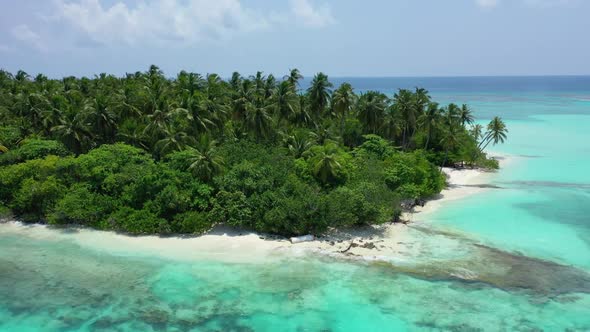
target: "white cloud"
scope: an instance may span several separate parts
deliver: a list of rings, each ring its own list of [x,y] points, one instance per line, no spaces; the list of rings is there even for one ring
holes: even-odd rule
[[[296,20],[302,23],[306,26],[311,27],[323,27],[331,24],[336,21],[332,15],[331,8],[327,5],[323,5],[316,8],[313,7],[309,0],[290,0],[291,10]]]
[[[495,7],[499,4],[499,0],[476,0],[477,5],[484,8],[491,8]]]
[[[11,29],[11,33],[14,39],[29,45],[41,51],[46,51],[46,47],[41,38],[38,34],[30,29],[28,25],[24,24],[20,24]]]
[[[25,24],[16,25],[12,30],[13,38],[42,51],[47,51],[47,44],[64,49],[72,47],[106,45],[132,45],[185,46],[205,40],[226,40],[237,35],[268,28],[274,26],[291,26],[297,23],[307,27],[320,28],[335,22],[329,5],[312,5],[311,0],[290,0],[286,9],[263,12],[263,8],[250,8],[245,5],[243,0],[135,0],[132,5],[126,0],[51,0],[52,9],[43,13],[35,13],[35,31]],[[3,47],[0,51],[6,51]]]
[[[0,52],[3,53],[9,53],[14,51],[15,49],[13,47],[1,44],[0,45]]]
[[[237,33],[252,31],[269,26],[267,19],[253,10],[243,7],[238,0],[176,0],[144,1],[132,8],[120,1],[109,7],[105,6],[98,0],[83,0],[75,2],[62,0],[57,0],[57,17],[83,33],[95,42],[107,44],[119,43],[134,44],[172,41],[190,43],[208,38],[215,39],[225,38]]]

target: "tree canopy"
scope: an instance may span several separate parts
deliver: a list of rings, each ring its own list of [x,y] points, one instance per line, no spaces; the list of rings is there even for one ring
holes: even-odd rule
[[[168,79],[156,65],[146,71],[126,74],[123,78],[101,73],[93,78],[33,79],[22,70],[15,75],[0,70],[0,208],[9,207],[21,220],[59,224],[80,224],[102,229],[112,229],[136,234],[167,233],[202,233],[218,223],[284,235],[319,234],[332,227],[380,223],[396,220],[401,212],[400,202],[407,199],[426,198],[439,192],[444,187],[444,177],[438,168],[462,162],[474,166],[497,167],[497,163],[487,158],[483,150],[490,144],[503,143],[507,138],[506,124],[496,116],[486,128],[477,123],[469,105],[438,105],[425,89],[399,90],[392,97],[374,90],[357,94],[349,82],[335,88],[324,73],[315,74],[308,88],[302,89],[300,72],[294,68],[281,79],[260,72],[248,77],[235,73],[227,81],[215,74],[202,75],[183,71]]]

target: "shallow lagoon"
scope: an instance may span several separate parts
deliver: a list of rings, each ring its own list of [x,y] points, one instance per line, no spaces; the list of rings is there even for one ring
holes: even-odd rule
[[[452,202],[430,219],[433,223],[477,235],[487,244],[510,250],[517,250],[531,256],[545,258],[590,269],[590,171],[590,116],[537,116],[531,121],[510,121],[510,144],[501,148],[515,156],[511,163],[494,177],[493,183],[499,187],[458,202]]]
[[[385,329],[408,330],[508,330],[559,329],[586,330],[590,328],[590,296],[586,293],[545,293],[529,289],[504,289],[477,282],[471,283],[438,276],[414,275],[400,272],[386,264],[342,262],[316,257],[278,257],[264,264],[229,264],[209,261],[179,262],[138,255],[120,256],[81,247],[73,242],[51,239],[31,241],[25,237],[3,236],[1,247],[0,292],[4,295],[0,299],[0,329],[6,331],[118,331],[155,330],[234,331],[247,330],[270,331],[373,331]]]

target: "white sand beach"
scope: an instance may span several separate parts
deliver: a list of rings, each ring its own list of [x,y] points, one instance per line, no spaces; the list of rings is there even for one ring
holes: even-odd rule
[[[284,257],[284,254],[301,255],[311,252],[369,260],[403,260],[417,255],[421,247],[421,239],[410,235],[411,228],[428,220],[428,216],[448,201],[457,200],[489,189],[485,187],[494,173],[476,169],[443,169],[448,177],[448,187],[435,199],[430,201],[423,207],[416,206],[412,213],[405,213],[403,219],[412,222],[408,225],[401,223],[332,231],[326,236],[307,242],[292,244],[289,240],[219,226],[202,236],[190,237],[132,236],[88,229],[58,229],[41,225],[26,225],[19,222],[7,222],[0,225],[0,233],[10,233],[22,235],[31,238],[37,238],[73,241],[84,247],[108,251],[115,254],[135,256],[142,255],[154,255],[169,259],[187,260],[206,259],[229,262],[261,263],[273,258]],[[504,167],[510,158],[503,156],[501,162]]]

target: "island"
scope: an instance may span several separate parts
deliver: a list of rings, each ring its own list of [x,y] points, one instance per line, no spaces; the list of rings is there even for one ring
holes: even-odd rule
[[[13,74],[0,70],[0,213],[13,215],[24,222],[82,226],[137,235],[201,234],[220,224],[234,228],[281,236],[322,235],[330,229],[397,222],[403,220],[403,211],[424,203],[445,188],[444,167],[496,169],[499,161],[486,155],[485,148],[506,141],[507,129],[501,118],[495,116],[485,127],[476,121],[469,105],[437,104],[424,88],[400,89],[391,96],[377,91],[358,92],[347,82],[335,88],[324,73],[317,73],[305,89],[300,86],[302,76],[296,68],[280,79],[259,72],[247,78],[235,72],[228,80],[214,74],[203,75],[182,71],[174,78],[168,78],[153,64],[146,72],[130,73],[123,77],[101,74],[94,77],[51,79],[41,74],[31,78],[24,70]]]

